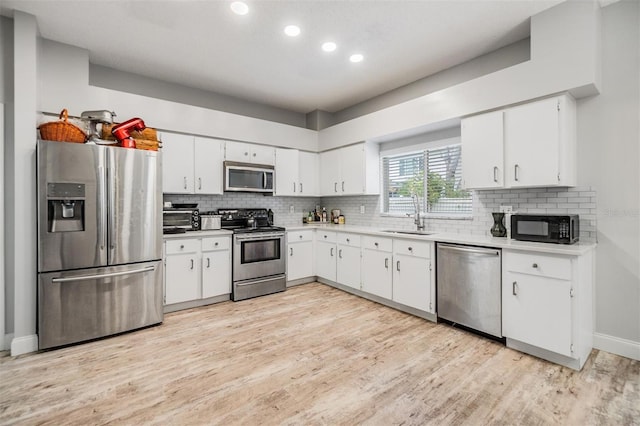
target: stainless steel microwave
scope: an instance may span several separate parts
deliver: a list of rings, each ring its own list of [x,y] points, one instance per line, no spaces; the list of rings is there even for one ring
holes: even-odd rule
[[[244,163],[226,161],[224,164],[224,191],[231,191],[252,192],[273,193],[274,187],[274,167],[270,165],[263,165]]]
[[[539,215],[515,214],[511,216],[511,238],[516,240],[565,244],[573,244],[579,240],[579,215]]]

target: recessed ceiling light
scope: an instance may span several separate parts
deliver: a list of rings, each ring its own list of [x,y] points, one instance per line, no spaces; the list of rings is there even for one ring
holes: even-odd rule
[[[233,12],[239,15],[245,15],[248,13],[249,9],[248,5],[245,3],[241,1],[236,1],[232,3],[231,3],[230,7]]]
[[[324,50],[326,52],[330,52],[335,51],[337,47],[336,43],[332,42],[326,42],[322,44],[322,50]]]
[[[354,63],[356,63],[361,62],[364,58],[362,54],[354,54],[350,56],[349,60]]]
[[[289,25],[284,28],[284,30],[285,34],[289,36],[294,37],[299,35],[301,31],[299,27],[295,25]]]

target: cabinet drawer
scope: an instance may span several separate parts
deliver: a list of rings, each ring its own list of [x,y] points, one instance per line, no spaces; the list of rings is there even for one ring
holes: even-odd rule
[[[316,239],[317,241],[321,241],[335,243],[337,237],[335,232],[329,232],[322,230],[316,230]]]
[[[200,240],[196,239],[182,239],[178,240],[169,240],[165,241],[166,247],[165,245],[166,255],[176,254],[189,253],[194,253],[199,251],[201,246]]]
[[[361,242],[363,248],[387,252],[392,252],[392,239],[388,238],[377,237],[367,236],[363,236]]]
[[[503,260],[504,266],[507,271],[515,272],[532,275],[567,280],[571,280],[571,259],[566,257],[546,255],[535,253],[525,253],[505,251],[503,254]]]
[[[213,237],[209,238],[202,238],[202,251],[206,251],[225,250],[230,248],[230,237]]]
[[[311,230],[305,230],[301,231],[291,231],[287,232],[287,242],[290,243],[294,242],[311,241],[313,240],[313,231]]]
[[[354,234],[343,233],[339,233],[338,235],[337,233],[337,240],[338,244],[339,244],[356,247],[360,247],[360,239],[361,239],[360,235]]]
[[[411,255],[418,257],[427,258],[431,258],[431,243],[400,239],[393,239],[393,252],[398,254]]]

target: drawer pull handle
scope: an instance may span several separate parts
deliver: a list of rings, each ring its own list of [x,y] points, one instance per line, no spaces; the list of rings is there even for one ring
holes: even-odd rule
[[[538,264],[537,263],[533,263],[532,266],[534,268],[538,268]]]
[[[341,260],[342,258],[342,250],[341,248],[338,252],[338,256]]]
[[[211,267],[210,266],[210,258],[207,258],[207,268]]]
[[[345,240],[348,242],[350,242],[350,239],[348,238]]]
[[[512,284],[512,294],[515,296],[517,296],[517,283],[515,280]]]
[[[290,251],[290,256],[293,256],[293,249],[291,246]]]
[[[183,182],[185,191],[187,188],[187,177],[184,177]]]
[[[218,246],[219,244],[219,242],[215,242],[215,244],[213,245]]]
[[[330,256],[333,257],[334,255],[334,248],[332,248],[334,247],[330,248]]]
[[[519,165],[517,164],[515,164],[514,169],[514,177],[515,181],[519,181]]]
[[[190,269],[193,270],[194,268],[194,260],[192,259],[190,259],[191,265]]]
[[[396,263],[396,269],[399,273],[400,269],[400,263],[399,259]]]
[[[498,183],[498,167],[496,166],[494,166],[493,174],[494,174],[493,178],[494,182]]]
[[[299,238],[301,239],[304,237],[301,235],[299,235]]]
[[[180,245],[180,249],[184,249],[184,245]]]
[[[390,259],[386,258],[385,259],[385,267],[387,270],[389,266],[388,265],[388,260]]]
[[[412,252],[413,250],[413,248],[412,247],[408,247],[408,251]]]
[[[327,237],[327,235],[324,235],[323,238],[326,239]]]
[[[379,246],[378,242],[375,242],[374,244],[377,248]]]

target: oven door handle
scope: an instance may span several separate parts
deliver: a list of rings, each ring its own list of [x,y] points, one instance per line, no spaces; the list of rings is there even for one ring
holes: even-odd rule
[[[283,275],[278,275],[280,276],[272,276],[264,279],[258,280],[253,280],[249,282],[244,282],[239,283],[237,282],[233,284],[238,287],[252,285],[259,283],[265,282],[272,281],[277,278],[283,277]]]
[[[250,236],[240,236],[238,235],[234,236],[235,240],[239,242],[240,241],[248,241],[246,240],[254,241],[267,240],[280,238],[284,238],[284,234],[260,234],[259,236],[255,234],[253,234]]]

